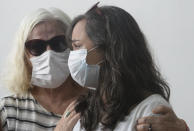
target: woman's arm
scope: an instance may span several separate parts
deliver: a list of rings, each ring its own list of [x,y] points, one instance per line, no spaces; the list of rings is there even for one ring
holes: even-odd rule
[[[148,131],[148,129],[151,125],[152,130],[155,131],[189,131],[189,129],[184,121],[184,120],[178,118],[174,112],[173,111],[173,110],[168,107],[164,106],[159,106],[152,110],[153,114],[159,114],[161,115],[145,117],[139,119],[136,127],[137,131]]]

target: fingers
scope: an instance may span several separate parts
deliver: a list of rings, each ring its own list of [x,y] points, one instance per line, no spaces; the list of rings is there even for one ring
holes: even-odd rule
[[[76,100],[74,100],[74,101],[70,103],[68,107],[67,106],[66,110],[63,115],[59,122],[58,122],[56,127],[54,131],[72,131],[72,130],[77,122],[80,118],[80,114],[78,113],[76,113],[76,111],[74,109],[76,105]]]
[[[156,125],[152,125],[150,126],[150,124],[141,124],[136,126],[136,131],[149,131],[149,129],[151,126],[151,131],[167,131],[168,128],[164,128],[164,126]],[[171,130],[170,129],[170,131],[171,131]]]
[[[155,114],[164,114],[162,115],[166,114],[173,113],[172,109],[169,107],[161,105],[158,106],[152,110],[152,113]]]
[[[176,128],[172,128],[175,127],[180,127],[176,125],[177,118],[174,112],[170,107],[163,106],[159,106],[154,109],[153,110],[154,115],[140,118],[137,122],[137,123],[136,127],[137,131],[148,131],[149,125],[151,125],[153,131],[162,131],[174,129],[178,129]]]
[[[68,107],[67,107],[65,112],[64,112],[63,116],[70,115],[67,113],[70,113],[71,115],[71,113],[74,109],[76,105],[76,101],[77,102],[75,99],[74,101],[70,103]]]
[[[69,122],[69,126],[71,127],[74,127],[77,122],[80,118],[80,114],[78,113],[76,114],[75,114]],[[74,128],[72,128],[72,129],[73,129]]]
[[[138,118],[137,124],[153,124],[158,123],[162,121],[163,121],[164,117],[163,119],[163,116],[153,115],[151,115],[153,116],[143,117],[139,119]]]
[[[75,112],[74,110],[69,114],[71,115],[67,116],[63,115],[59,122],[58,122],[56,127],[54,131],[72,131],[75,125],[80,118],[80,114]]]
[[[174,120],[178,119],[176,115],[173,110],[169,107],[165,106],[159,106],[155,108],[155,110],[154,108],[152,112],[155,114],[161,114],[162,117],[167,121],[176,121]]]
[[[71,113],[70,111],[70,113],[67,117],[66,113],[63,117],[65,118],[63,119],[66,119],[66,121],[70,120],[73,116],[77,114],[74,109]]]
[[[137,125],[136,128],[137,131],[148,131],[150,125],[148,124],[140,124],[142,125]]]
[[[70,123],[68,124],[71,125],[71,122],[78,122],[76,121],[80,118],[80,114],[75,112],[74,110],[68,117],[65,117],[64,115],[65,122],[66,122]]]
[[[66,125],[62,128],[66,130],[64,131],[72,131],[72,130],[77,122],[80,118],[80,114],[78,112],[77,114],[75,110],[73,110],[70,114],[69,116],[64,115],[62,119],[65,119],[63,121],[63,125]]]
[[[71,102],[68,106],[66,110],[69,109],[70,110],[74,109],[74,108],[76,105],[77,104],[77,100],[75,100]]]
[[[71,108],[75,106],[77,102],[77,98],[76,100],[72,101],[67,108]]]

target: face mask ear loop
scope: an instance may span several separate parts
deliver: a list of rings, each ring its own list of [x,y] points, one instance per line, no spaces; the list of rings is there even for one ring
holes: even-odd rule
[[[95,46],[95,47],[87,51],[89,52],[87,52],[89,55],[90,52],[98,48],[98,46]]]
[[[95,46],[95,47],[89,50],[88,49],[87,55],[92,51],[98,48],[98,46]],[[95,65],[98,65],[104,62],[104,60],[102,60],[100,61]]]
[[[95,65],[99,65],[104,62],[104,60],[102,60],[100,61]]]

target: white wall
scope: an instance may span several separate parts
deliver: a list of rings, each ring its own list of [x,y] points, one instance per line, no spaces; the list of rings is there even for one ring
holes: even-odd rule
[[[194,17],[193,12],[194,0],[103,0],[100,5],[107,4],[112,4],[123,8],[132,14],[138,22],[140,26],[145,34],[153,50],[154,55],[157,63],[160,67],[163,74],[170,84],[171,88],[171,104],[173,105],[174,109],[178,116],[186,120],[190,127],[194,130],[194,93],[194,81],[193,77],[194,71],[194,52],[192,52],[194,48]],[[3,65],[10,50],[12,41],[14,34],[18,27],[19,23],[24,15],[40,7],[57,7],[63,10],[67,13],[72,17],[84,12],[94,4],[96,0],[36,0],[31,1],[27,0],[1,0],[0,7],[0,68],[2,69]],[[6,87],[0,87],[0,97],[8,95],[8,91],[4,89]]]

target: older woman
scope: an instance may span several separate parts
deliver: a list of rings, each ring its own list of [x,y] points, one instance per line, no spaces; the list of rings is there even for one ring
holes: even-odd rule
[[[86,96],[79,99],[77,105],[72,104],[68,107],[64,116],[60,121],[59,124],[55,130],[72,131],[70,130],[79,131],[99,131],[103,130],[126,131],[144,130],[148,131],[155,130],[161,131],[162,129],[173,130],[179,129],[183,131],[187,129],[180,127],[175,123],[180,120],[174,115],[170,105],[168,102],[170,94],[169,88],[166,82],[162,78],[157,68],[154,63],[143,34],[138,25],[131,15],[122,9],[114,6],[106,6],[98,8],[96,5],[86,13],[75,18],[71,26],[69,33],[69,38],[74,50],[70,52],[68,63],[72,78],[81,86],[91,89]],[[171,123],[175,124],[174,128],[166,127],[166,124],[157,127],[153,121],[145,122],[145,118],[139,119],[142,117],[153,115],[161,113],[161,111],[167,112],[173,116],[169,116],[166,118],[176,118],[173,120],[168,121],[163,118],[163,122]],[[80,120],[76,123],[74,120],[75,127],[70,121],[76,114],[74,110],[74,105],[76,111],[81,115]],[[169,110],[165,111],[165,109],[159,110],[155,109],[161,107],[161,105]],[[66,128],[68,124],[72,124],[72,128]],[[159,112],[151,113],[154,109],[158,111]],[[157,116],[160,120],[163,116]],[[137,120],[139,125],[136,128]],[[180,125],[184,125],[182,121]]]
[[[3,130],[28,131],[26,130],[35,131],[52,131],[55,127],[62,114],[70,103],[78,96],[83,93],[84,93],[85,89],[76,84],[69,76],[69,71],[67,63],[70,49],[68,47],[65,40],[66,37],[65,32],[71,21],[69,17],[61,11],[53,8],[48,10],[44,9],[40,9],[29,15],[24,18],[22,22],[16,35],[16,39],[14,45],[8,68],[9,69],[6,75],[4,80],[8,87],[13,91],[14,91],[14,95],[9,96],[1,99],[0,102],[0,122]]]
[[[12,53],[11,61],[8,66],[9,72],[5,75],[6,77],[7,86],[11,88],[16,94],[0,100],[0,127],[3,127],[3,130],[32,130],[30,131],[39,130],[37,131],[46,130],[53,130],[57,122],[61,117],[61,115],[70,103],[80,95],[86,91],[78,86],[69,76],[69,71],[67,68],[67,59],[69,50],[64,40],[66,29],[70,22],[70,18],[58,9],[50,10],[41,9],[26,17],[21,24],[21,25],[17,34],[13,52]],[[57,129],[68,131],[71,130],[79,118],[79,114],[74,111],[74,101],[68,108],[68,110],[59,122]],[[140,127],[147,127],[147,123],[144,123],[144,117],[142,122],[140,120]],[[95,77],[92,77],[87,85],[91,85]],[[154,126],[154,130],[159,128]]]

